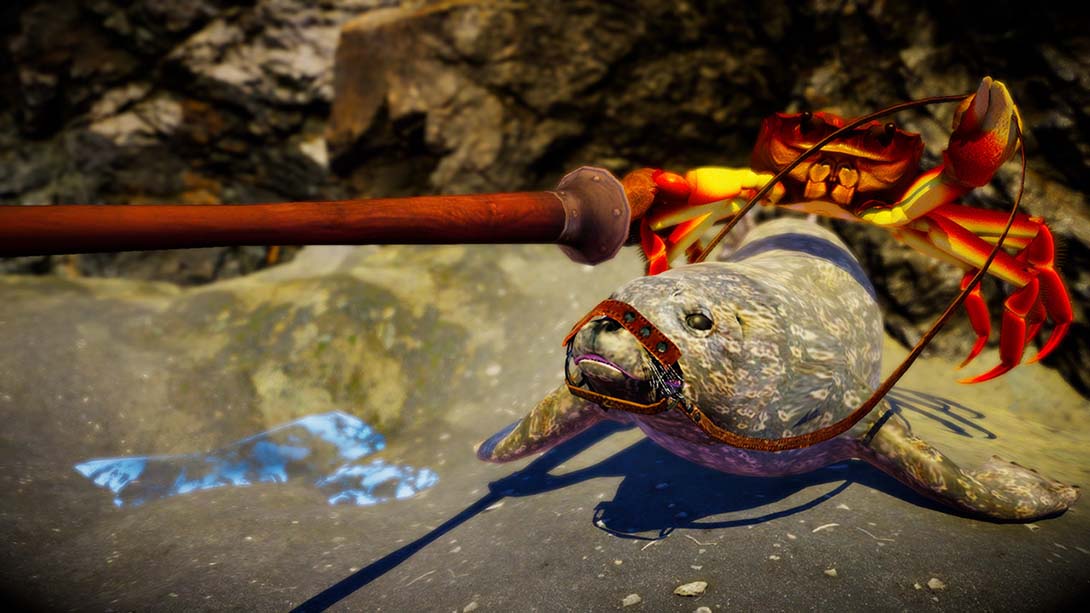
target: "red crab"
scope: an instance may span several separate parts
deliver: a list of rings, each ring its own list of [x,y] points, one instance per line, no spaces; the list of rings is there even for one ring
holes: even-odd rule
[[[1006,224],[1007,213],[962,205],[957,200],[976,187],[984,186],[1016,150],[1021,119],[1005,85],[985,76],[975,94],[965,99],[955,111],[951,136],[940,166],[922,172],[919,166],[923,145],[920,135],[903,131],[891,123],[870,122],[840,137],[795,169],[772,191],[766,204],[885,227],[900,241],[921,252],[964,269],[963,288],[983,264]],[[668,269],[670,260],[685,252],[691,262],[702,249],[699,238],[714,224],[733,216],[766,181],[806,150],[847,122],[831,113],[776,114],[764,120],[752,157],[752,169],[698,168],[681,175],[648,168],[629,176],[650,176],[652,188],[643,190],[650,202],[640,227],[641,245],[648,259],[648,275]],[[1031,362],[1047,356],[1064,337],[1073,317],[1067,289],[1054,268],[1054,245],[1051,233],[1041,218],[1019,214],[988,272],[1015,288],[1005,302],[1000,335],[1000,364],[982,374],[962,381],[972,383],[986,381],[1007,372],[1022,361],[1025,345],[1034,338],[1047,318],[1054,322],[1051,336]],[[978,285],[964,304],[978,339],[962,366],[969,363],[983,348],[991,332],[990,317]]]

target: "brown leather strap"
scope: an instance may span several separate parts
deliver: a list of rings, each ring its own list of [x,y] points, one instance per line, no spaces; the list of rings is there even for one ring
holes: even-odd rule
[[[659,363],[668,368],[674,365],[680,358],[680,351],[672,341],[632,306],[618,300],[608,299],[600,303],[575,325],[563,341],[563,346],[567,346],[582,327],[592,318],[599,315],[603,315],[620,324],[633,335],[636,339],[651,355]]]
[[[853,427],[856,423],[871,411],[873,407],[862,406],[844,419],[828,426],[803,435],[774,439],[768,439],[739,435],[721,428],[714,423],[695,405],[682,404],[680,409],[709,436],[718,441],[732,446],[749,450],[773,452],[806,447],[829,440]]]
[[[697,406],[687,400],[679,401],[673,398],[664,398],[653,404],[643,404],[602,394],[574,385],[570,381],[566,384],[573,395],[591,401],[608,410],[618,410],[645,415],[657,414],[676,407],[714,440],[739,448],[760,451],[779,451],[805,447],[826,441],[848,430],[869,413],[877,403],[872,404],[864,403],[842,420],[809,433],[791,437],[772,439],[745,436],[733,433],[718,426]],[[575,325],[565,338],[563,344],[567,346],[583,326],[596,316],[605,316],[621,325],[666,369],[673,367],[681,357],[680,351],[675,344],[632,306],[617,300],[607,299],[595,307]]]
[[[568,383],[569,391],[574,395],[593,402],[608,410],[617,410],[646,415],[651,415],[665,412],[671,408],[671,399],[664,398],[653,404],[642,404],[597,393]]]

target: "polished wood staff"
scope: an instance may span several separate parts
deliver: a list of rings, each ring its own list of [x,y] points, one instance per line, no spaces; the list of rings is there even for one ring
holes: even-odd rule
[[[407,244],[556,243],[577,263],[595,264],[612,258],[629,239],[631,222],[645,211],[631,209],[625,186],[606,170],[584,166],[564,176],[554,191],[238,205],[90,205],[0,206],[0,256],[23,256],[229,246],[296,244]],[[649,180],[627,186],[629,190],[651,190]]]

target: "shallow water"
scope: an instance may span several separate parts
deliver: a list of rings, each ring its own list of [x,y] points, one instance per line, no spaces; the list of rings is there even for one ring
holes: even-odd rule
[[[361,464],[361,459],[385,448],[385,437],[357,418],[341,411],[308,416],[248,437],[217,450],[165,456],[142,456],[88,460],[75,465],[75,470],[99,486],[114,492],[114,506],[137,506],[153,500],[221,487],[242,487],[260,483],[284,483],[291,479],[306,479],[329,496],[329,504],[346,503],[368,505],[409,497],[435,484],[439,477],[430,469],[388,464],[380,459]]]

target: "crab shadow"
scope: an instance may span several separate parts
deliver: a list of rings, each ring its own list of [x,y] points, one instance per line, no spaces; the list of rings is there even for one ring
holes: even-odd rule
[[[756,524],[799,513],[822,504],[856,482],[916,505],[941,512],[951,511],[927,499],[876,469],[857,461],[842,462],[802,475],[787,477],[745,477],[730,475],[693,464],[670,454],[646,438],[589,467],[557,475],[553,470],[612,434],[633,427],[606,421],[559,445],[514,472],[489,484],[489,492],[426,534],[349,575],[296,607],[293,612],[325,611],[392,570],[420,550],[505,498],[533,496],[599,478],[623,477],[614,499],[598,504],[591,519],[597,528],[627,538],[652,540],[664,537],[677,528],[716,529]],[[990,439],[996,436],[974,422],[984,415],[963,406],[924,393],[899,390],[889,396],[893,412],[912,411],[937,421],[960,436],[973,437],[972,430]],[[706,518],[770,507],[813,486],[837,483],[831,490],[789,507],[736,519],[701,521]]]

